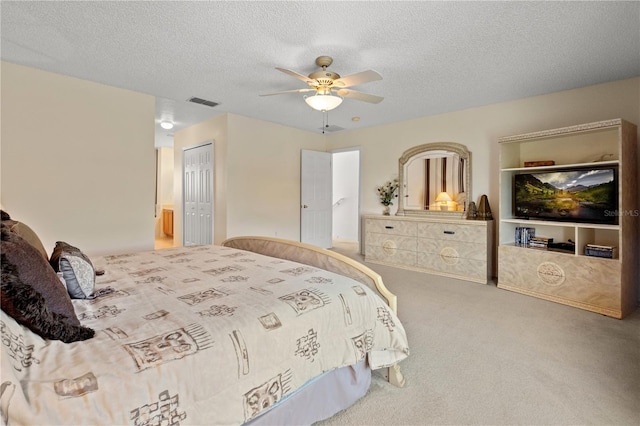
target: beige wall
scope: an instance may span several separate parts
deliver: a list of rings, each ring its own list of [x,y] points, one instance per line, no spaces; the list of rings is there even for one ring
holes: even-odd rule
[[[153,146],[154,100],[150,96],[2,62],[2,143],[1,204],[9,213],[31,225],[42,236],[47,249],[51,250],[56,240],[66,240],[92,254],[153,248],[154,150]],[[640,124],[640,78],[620,81],[364,129],[327,135],[299,130],[234,114],[224,114],[175,133],[174,174],[175,240],[181,243],[182,149],[208,141],[214,141],[215,159],[214,241],[218,243],[228,237],[244,234],[266,235],[299,240],[299,195],[300,149],[328,150],[360,146],[362,165],[361,213],[380,213],[375,188],[398,173],[396,160],[405,149],[418,144],[441,141],[464,143],[472,152],[473,200],[487,193],[492,209],[498,209],[498,137],[506,135],[619,117]]]
[[[499,137],[549,129],[615,118],[621,118],[640,126],[640,77],[496,104],[365,129],[339,133],[328,136],[328,150],[357,146],[361,146],[361,158],[362,162],[361,213],[382,213],[376,194],[376,188],[387,180],[398,175],[398,159],[405,150],[416,145],[433,142],[455,142],[465,144],[472,153],[472,200],[477,201],[482,194],[487,194],[494,217],[498,216],[499,180],[499,150],[497,141]],[[552,153],[541,153],[541,159],[549,158]],[[640,200],[640,183],[638,189],[638,200]],[[640,283],[638,283],[638,293],[640,298]],[[637,261],[640,269],[640,256]]]
[[[35,230],[50,254],[57,240],[65,241],[78,247],[89,255],[124,252],[153,248],[154,224],[154,98],[147,95],[3,62],[1,66],[1,205],[14,219],[23,221]]]
[[[405,150],[416,145],[434,142],[455,142],[465,144],[472,153],[472,200],[477,201],[482,193],[488,196],[492,210],[497,214],[498,202],[498,137],[597,121],[612,118],[622,118],[640,125],[640,78],[620,81],[470,109],[364,129],[332,134],[327,137],[329,150],[361,145],[362,175],[361,213],[382,213],[375,189],[389,179],[398,175],[398,159]],[[394,202],[393,214],[397,206]]]
[[[300,235],[299,204],[300,182],[300,149],[325,151],[325,140],[322,135],[291,128],[285,126],[232,114],[224,114],[177,132],[174,139],[175,161],[174,189],[175,194],[174,219],[176,224],[175,245],[181,245],[182,235],[179,224],[182,220],[182,181],[181,170],[183,149],[210,140],[214,140],[215,177],[214,230],[214,243],[219,243],[229,237],[241,235],[263,235],[298,240]]]
[[[322,134],[304,131],[280,125],[236,115],[229,114],[228,171],[228,237],[243,235],[263,235],[296,240],[300,240],[300,150],[326,151],[325,140]]]
[[[214,243],[219,243],[226,238],[227,227],[226,223],[227,211],[227,178],[226,174],[227,166],[227,115],[225,114],[210,119],[206,121],[175,132],[174,143],[174,246],[182,246],[182,222],[183,218],[182,203],[183,178],[182,174],[183,154],[184,149],[202,144],[206,142],[213,142],[214,154]]]

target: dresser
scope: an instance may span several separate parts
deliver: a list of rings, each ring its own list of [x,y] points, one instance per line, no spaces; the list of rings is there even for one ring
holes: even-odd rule
[[[488,283],[493,274],[492,244],[493,234],[493,221],[397,216],[367,215],[363,217],[364,227],[364,235],[365,261],[380,264],[466,280],[479,283]]]

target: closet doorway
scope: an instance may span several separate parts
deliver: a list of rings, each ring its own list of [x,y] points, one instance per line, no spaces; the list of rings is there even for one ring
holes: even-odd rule
[[[174,246],[173,231],[174,189],[173,185],[174,177],[174,151],[173,147],[160,147],[156,149],[156,213],[155,217],[156,221],[155,230],[155,249],[160,249]],[[171,223],[167,222],[171,219]]]

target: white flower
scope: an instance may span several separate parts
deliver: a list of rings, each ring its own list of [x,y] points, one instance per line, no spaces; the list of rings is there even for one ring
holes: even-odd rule
[[[399,184],[397,178],[387,182],[383,185],[377,188],[379,199],[382,205],[386,206],[393,205],[392,201],[398,188]]]

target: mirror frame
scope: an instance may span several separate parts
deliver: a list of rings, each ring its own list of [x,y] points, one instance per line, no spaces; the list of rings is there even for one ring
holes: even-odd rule
[[[396,215],[401,216],[414,216],[450,217],[465,218],[467,211],[447,211],[412,209],[405,209],[404,204],[405,198],[405,173],[406,165],[410,159],[418,155],[432,150],[447,151],[457,154],[460,158],[465,160],[465,186],[467,197],[467,209],[472,198],[471,177],[471,153],[464,144],[449,142],[437,142],[435,143],[429,143],[413,147],[405,151],[399,159],[399,177],[398,200],[398,209]]]

